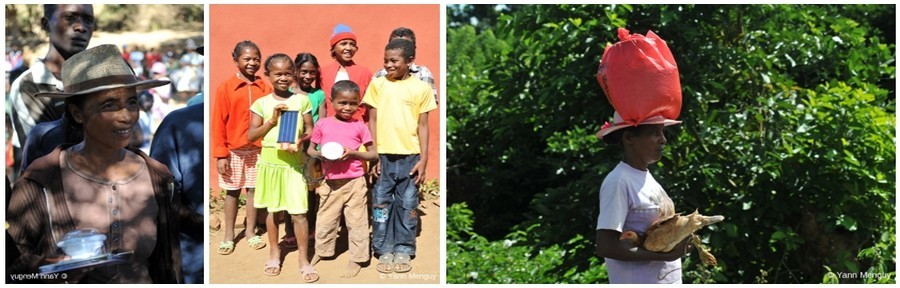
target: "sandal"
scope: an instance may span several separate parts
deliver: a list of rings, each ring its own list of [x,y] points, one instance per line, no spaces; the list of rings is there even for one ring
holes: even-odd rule
[[[219,243],[218,250],[218,254],[224,255],[228,255],[233,253],[234,251],[234,242],[232,241],[223,241]]]
[[[394,258],[393,265],[393,271],[397,273],[405,273],[411,271],[412,268],[410,260],[410,255],[403,253],[396,253]]]
[[[255,250],[259,250],[266,247],[266,243],[263,240],[259,235],[256,235],[248,239],[248,243],[249,247]]]
[[[393,272],[394,254],[390,253],[386,253],[379,256],[378,260],[379,262],[376,266],[376,270],[381,273],[388,274]]]
[[[276,259],[271,259],[266,262],[265,267],[263,272],[265,275],[272,276],[277,276],[280,274],[281,270],[280,263],[281,265],[280,260]]]
[[[311,265],[307,265],[303,267],[301,267],[299,271],[303,279],[306,283],[311,283],[315,282],[319,280],[319,276],[315,268]],[[309,276],[312,275],[314,276]]]

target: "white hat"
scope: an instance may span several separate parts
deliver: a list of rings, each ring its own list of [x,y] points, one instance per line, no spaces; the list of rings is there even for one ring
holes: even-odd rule
[[[160,74],[164,76],[168,75],[167,74],[167,69],[165,65],[161,62],[155,62],[151,67],[150,72],[153,74]]]
[[[624,121],[618,112],[614,112],[613,123],[607,122],[602,126],[600,131],[596,134],[597,138],[602,139],[607,135],[613,132],[625,128],[630,127],[634,127],[641,125],[663,124],[664,126],[668,126],[682,123],[682,121],[676,120],[667,119],[659,115],[650,117],[638,123],[631,123]]]

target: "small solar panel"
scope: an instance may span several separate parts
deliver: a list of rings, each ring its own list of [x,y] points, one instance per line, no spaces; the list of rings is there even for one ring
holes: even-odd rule
[[[278,138],[277,143],[295,143],[297,136],[297,128],[299,116],[299,111],[293,111],[288,110],[282,111],[279,125]]]

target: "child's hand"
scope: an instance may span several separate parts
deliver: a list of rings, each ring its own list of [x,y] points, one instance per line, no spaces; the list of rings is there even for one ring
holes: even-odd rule
[[[351,157],[353,150],[343,146],[344,152],[340,158],[339,157],[339,161],[343,161],[348,159]]]
[[[229,163],[228,158],[218,158],[217,163],[217,173],[221,175],[230,174],[230,167]]]
[[[279,144],[278,149],[281,150],[290,152],[295,153],[299,151],[300,149],[300,144],[296,144],[292,143],[283,142],[281,143],[277,143]]]
[[[425,162],[424,162],[420,160],[416,164],[412,169],[411,173],[410,171],[410,176],[416,175],[414,179],[416,184],[419,185],[424,183],[425,179],[425,173],[426,171]]]
[[[281,114],[281,112],[288,109],[288,106],[285,104],[279,104],[274,107],[273,111],[273,115],[270,120],[273,124],[277,124],[280,118]]]
[[[303,143],[307,141],[311,138],[311,135],[309,133],[305,133],[301,135],[297,138],[297,141],[296,141],[298,145]]]
[[[370,164],[370,174],[372,178],[372,183],[374,183],[375,182],[375,178],[379,178],[380,177],[381,169],[380,161],[375,160],[377,161],[371,161]]]

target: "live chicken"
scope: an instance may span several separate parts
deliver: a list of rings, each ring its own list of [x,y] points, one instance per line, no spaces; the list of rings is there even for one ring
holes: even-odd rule
[[[655,252],[669,252],[678,244],[686,238],[691,237],[691,242],[699,251],[701,260],[704,264],[716,266],[717,262],[715,258],[702,244],[699,237],[693,233],[705,226],[723,221],[724,217],[720,215],[712,216],[707,216],[701,215],[695,210],[692,214],[685,216],[678,214],[659,220],[650,225],[646,233],[642,236],[633,231],[624,231],[619,238],[621,240],[627,240],[647,250]]]

